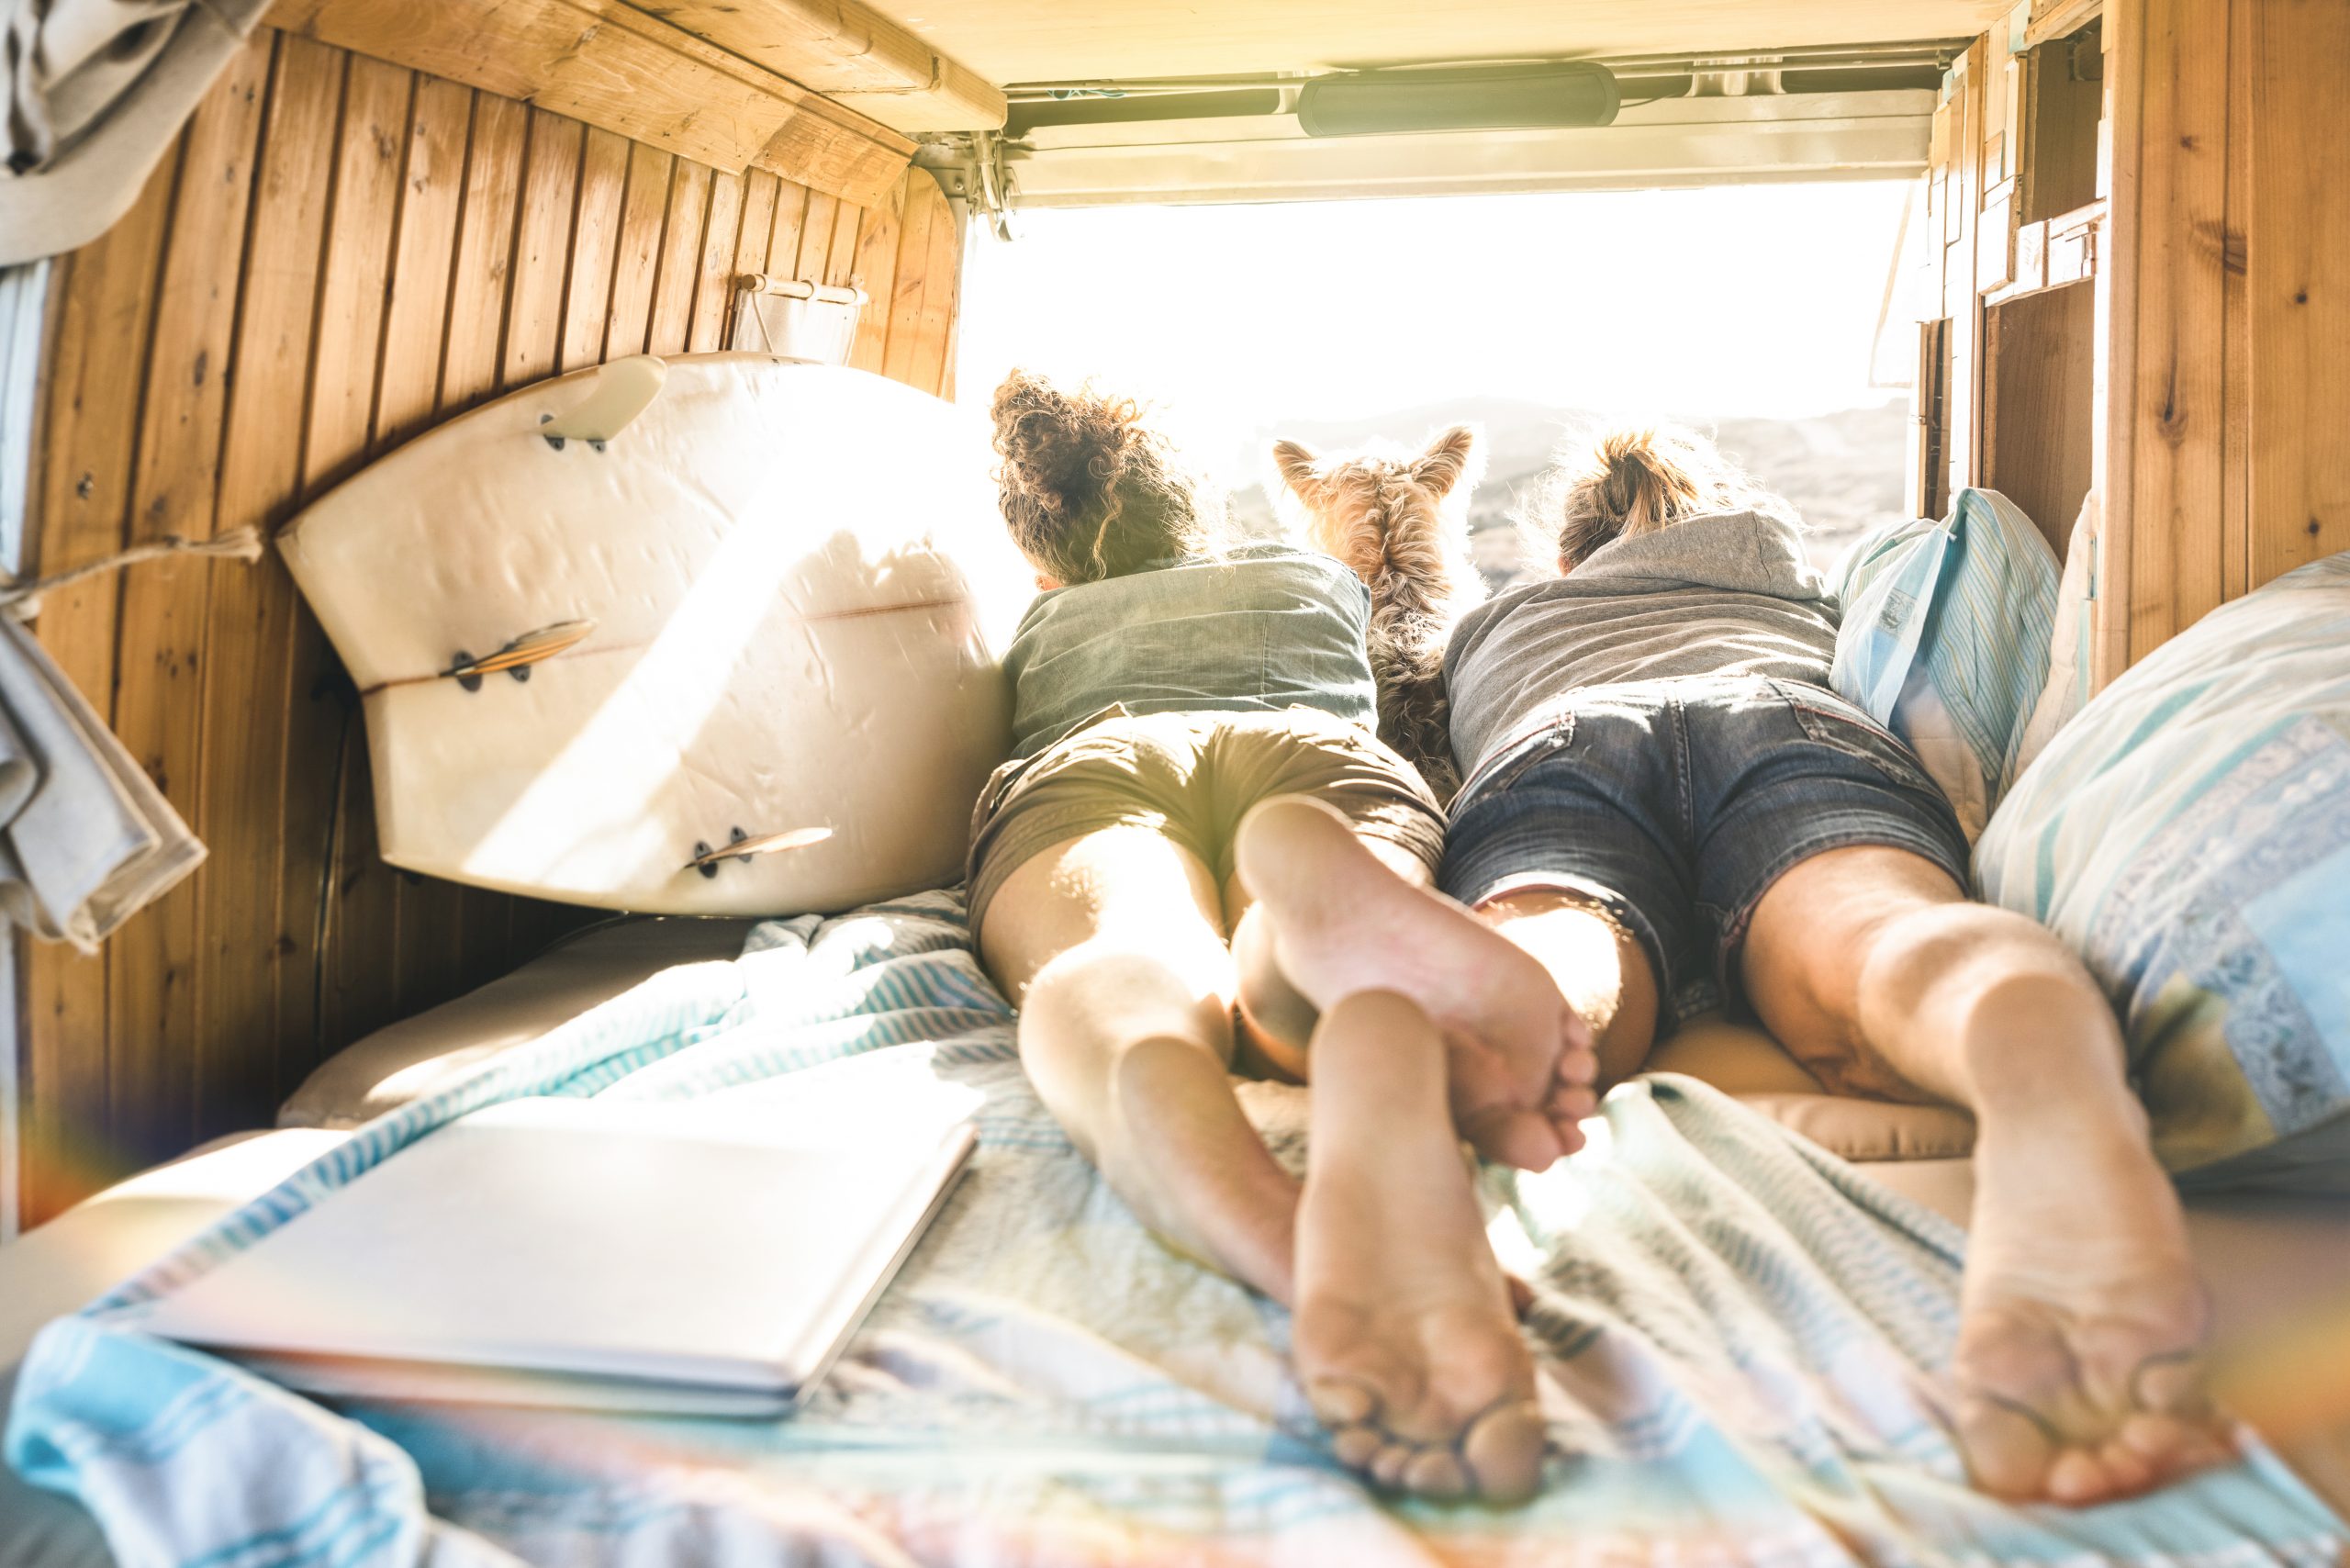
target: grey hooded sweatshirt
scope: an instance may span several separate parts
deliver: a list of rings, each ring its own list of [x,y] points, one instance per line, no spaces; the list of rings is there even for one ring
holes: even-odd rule
[[[1475,770],[1500,747],[1549,720],[1576,690],[1606,684],[1685,677],[1749,676],[1828,686],[1838,623],[1837,608],[1823,579],[1808,566],[1797,531],[1785,521],[1749,511],[1703,514],[1654,532],[1620,537],[1594,553],[1568,577],[1511,588],[1481,605],[1459,624],[1449,644],[1445,663],[1453,750],[1466,775]]]

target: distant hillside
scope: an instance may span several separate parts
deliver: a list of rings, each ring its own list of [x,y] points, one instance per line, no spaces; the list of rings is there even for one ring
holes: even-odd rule
[[[1683,421],[1712,434],[1721,447],[1758,479],[1790,501],[1807,525],[1815,559],[1828,566],[1861,530],[1902,513],[1906,445],[1910,420],[1906,403],[1897,402],[1795,420],[1730,419]],[[1589,433],[1601,422],[1597,415],[1498,399],[1428,406],[1343,424],[1292,424],[1264,431],[1255,442],[1251,462],[1266,466],[1262,454],[1278,436],[1299,440],[1317,449],[1345,448],[1376,437],[1415,444],[1446,425],[1463,421],[1483,426],[1486,441],[1486,475],[1472,503],[1472,521],[1511,511],[1562,442]],[[1234,521],[1253,534],[1277,532],[1271,506],[1260,483],[1232,494],[1229,502]]]

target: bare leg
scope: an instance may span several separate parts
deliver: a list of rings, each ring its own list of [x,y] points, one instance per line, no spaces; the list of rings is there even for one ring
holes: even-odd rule
[[[1243,1051],[1279,1075],[1301,1081],[1307,1076],[1306,1053],[1320,1011],[1292,985],[1279,965],[1271,923],[1259,907],[1237,870],[1225,882],[1223,909],[1239,978],[1239,1005],[1237,1014]],[[1371,857],[1410,887],[1427,889],[1433,880],[1433,872],[1419,857],[1387,838],[1358,834],[1358,839]]]
[[[1445,1047],[1422,1014],[1393,998],[1343,1002],[1315,1036],[1315,1087],[1305,1201],[1258,1137],[1229,1088],[1233,965],[1223,943],[1218,890],[1196,858],[1151,832],[1119,828],[1068,843],[1019,867],[994,898],[979,937],[984,961],[1018,1004],[1022,1058],[1043,1100],[1117,1193],[1158,1235],[1297,1310],[1296,1352],[1317,1414],[1334,1424],[1334,1452],[1384,1484],[1437,1495],[1521,1499],[1538,1484],[1544,1434],[1532,1401],[1532,1369],[1444,1107]]]
[[[1338,812],[1308,799],[1286,796],[1260,804],[1244,820],[1236,843],[1239,874],[1258,902],[1249,923],[1264,922],[1262,932],[1243,932],[1240,955],[1251,1015],[1265,1022],[1283,1005],[1263,1001],[1269,976],[1323,1012],[1359,991],[1392,991],[1409,997],[1434,1019],[1447,1040],[1449,1099],[1460,1133],[1488,1159],[1539,1170],[1582,1143],[1577,1122],[1593,1109],[1591,1036],[1541,966],[1456,903],[1400,875],[1357,838]]]
[[[1235,984],[1214,880],[1196,857],[1147,829],[1111,829],[1064,844],[1018,867],[990,902],[979,941],[984,962],[1020,1008],[1018,1033],[1023,1062],[1045,1103],[1112,1186],[1158,1235],[1279,1301],[1292,1302],[1296,1183],[1272,1159],[1235,1100],[1225,1070],[1233,1050],[1230,1017]]]
[[[1311,1043],[1315,1072],[1307,1182],[1298,1219],[1295,1350],[1301,1376],[1316,1414],[1332,1428],[1337,1457],[1382,1483],[1427,1495],[1517,1502],[1538,1486],[1544,1442],[1531,1366],[1444,1103],[1448,1051],[1433,1023],[1414,1002],[1390,992],[1348,994],[1328,1008]]]
[[[1568,890],[1528,889],[1483,903],[1475,912],[1508,940],[1538,959],[1594,1036],[1596,1058],[1595,1092],[1601,1092],[1640,1070],[1656,1040],[1660,1009],[1657,984],[1646,955],[1634,935],[1601,911],[1586,894]]]
[[[1744,986],[1770,1029],[1831,1087],[1865,1093],[1930,1097],[1969,1108],[1977,1119],[1976,1184],[1955,1373],[1959,1438],[1978,1484],[2002,1495],[2084,1504],[2139,1492],[2222,1456],[2202,1410],[2202,1352],[2207,1314],[2175,1191],[2149,1151],[2144,1114],[2127,1086],[2121,1038],[2109,1002],[2072,953],[2036,922],[1969,901],[1942,870],[1900,849],[1866,846],[1835,850],[1799,864],[1769,890],[1755,913],[1742,956]]]

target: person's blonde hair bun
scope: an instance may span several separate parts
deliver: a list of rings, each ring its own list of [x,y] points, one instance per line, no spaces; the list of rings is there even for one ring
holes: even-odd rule
[[[1581,448],[1562,453],[1541,478],[1520,521],[1555,539],[1563,563],[1575,566],[1617,538],[1661,531],[1693,516],[1719,511],[1753,510],[1793,521],[1787,504],[1754,482],[1705,436],[1671,425],[1620,425],[1604,431]]]

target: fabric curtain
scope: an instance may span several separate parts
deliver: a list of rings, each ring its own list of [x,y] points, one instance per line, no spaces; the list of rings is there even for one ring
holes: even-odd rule
[[[0,163],[0,266],[73,250],[104,233],[124,213],[211,83],[256,23],[268,0],[0,0],[7,71],[5,163]]]

